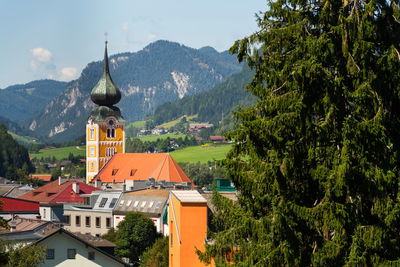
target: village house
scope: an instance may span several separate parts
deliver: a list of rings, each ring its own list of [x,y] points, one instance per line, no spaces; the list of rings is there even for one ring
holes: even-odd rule
[[[113,213],[114,226],[117,227],[120,222],[124,220],[127,213],[132,212],[138,212],[142,213],[150,218],[154,223],[157,229],[157,231],[165,236],[168,235],[167,214],[168,210],[167,209],[168,198],[170,191],[163,189],[147,189],[145,190],[140,190],[132,192],[127,192],[123,193],[116,206]]]
[[[8,220],[12,219],[17,216],[19,217],[28,218],[34,219],[39,217],[39,202],[21,199],[4,196],[0,196],[0,203],[1,201],[0,210],[0,215],[3,219]]]
[[[60,178],[56,180],[29,192],[19,197],[19,198],[32,201],[36,201],[40,203],[39,211],[42,220],[51,221],[55,221],[59,222],[63,221],[63,203],[84,203],[84,197],[80,194],[89,194],[100,189],[86,184],[76,180],[64,180]]]
[[[85,203],[81,204],[64,204],[64,209],[65,229],[70,231],[99,236],[107,233],[109,229],[114,228],[113,217],[113,210],[121,196],[122,192],[101,191],[95,191],[88,195],[82,195],[85,199]]]
[[[172,188],[176,186],[191,188],[192,182],[182,169],[168,153],[118,153],[113,156],[104,166],[94,178],[91,184],[95,184],[95,181],[100,181],[102,185],[113,188],[117,184],[133,184],[128,181],[141,181],[155,184],[156,183],[163,186]],[[136,189],[126,187],[126,190],[131,190]]]
[[[205,241],[207,237],[207,221],[208,213],[207,202],[205,198],[201,196],[199,192],[194,190],[182,190],[178,191],[171,191],[169,198],[169,209],[168,213],[169,233],[169,266],[172,267],[189,266],[193,267],[207,266],[199,260],[196,250],[204,251],[205,247]]]
[[[125,263],[108,253],[106,249],[102,249],[100,245],[97,246],[93,243],[105,244],[107,248],[114,245],[110,242],[105,240],[94,240],[89,235],[86,239],[84,235],[76,235],[60,227],[59,229],[36,241],[35,244],[46,248],[46,256],[44,262],[40,265],[41,267],[60,266],[83,266],[87,267],[94,266],[126,266]]]

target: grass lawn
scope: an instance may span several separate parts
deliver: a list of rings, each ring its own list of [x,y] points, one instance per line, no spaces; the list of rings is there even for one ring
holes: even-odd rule
[[[139,129],[143,129],[145,126],[145,121],[136,121],[134,122],[133,122],[126,127],[127,128],[134,127]]]
[[[55,149],[40,150],[39,153],[31,153],[30,156],[32,158],[39,158],[39,160],[42,156],[44,158],[48,157],[52,157],[54,156],[57,160],[66,159],[68,158],[69,153],[71,153],[75,156],[81,156],[83,159],[86,155],[85,148],[85,146],[78,146],[80,147],[74,146],[69,146],[71,147],[53,148]]]
[[[165,124],[158,125],[158,127],[162,127],[168,129],[174,126],[180,122],[183,116],[175,120],[164,123]],[[193,119],[197,118],[197,115],[193,115],[191,116],[186,116],[187,121],[191,122],[192,120],[193,122]]]
[[[210,144],[207,146],[193,146],[180,149],[174,151],[170,153],[173,158],[178,162],[186,162],[197,163],[195,162],[207,163],[208,161],[212,161],[224,159],[231,147],[231,144]]]
[[[9,131],[8,132],[16,141],[28,144],[35,144],[37,143],[32,140],[27,138],[16,134]]]
[[[156,141],[158,139],[166,139],[168,137],[173,138],[177,138],[181,137],[184,138],[185,136],[186,135],[181,133],[177,134],[169,133],[168,134],[160,135],[149,135],[138,137],[142,142],[149,141]]]

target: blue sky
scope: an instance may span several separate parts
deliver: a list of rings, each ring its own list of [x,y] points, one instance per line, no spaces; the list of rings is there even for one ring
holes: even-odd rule
[[[174,41],[191,47],[198,48],[208,45],[213,47],[220,51],[227,50],[234,41],[252,33],[258,30],[254,14],[266,8],[266,0],[142,0],[32,0],[1,0],[0,8],[0,88],[19,83],[24,83],[38,79],[50,78],[68,81],[78,77],[81,71],[88,63],[102,58],[103,50],[104,33],[108,32],[109,48],[109,54],[129,51],[134,52],[140,50],[148,44],[159,39]]]

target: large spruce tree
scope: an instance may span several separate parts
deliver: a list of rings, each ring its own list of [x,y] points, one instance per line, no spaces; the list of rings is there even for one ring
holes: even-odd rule
[[[245,60],[256,72],[247,89],[258,98],[256,106],[243,109],[236,113],[237,129],[228,135],[236,143],[224,163],[240,194],[236,204],[215,194],[214,200],[217,207],[216,220],[219,232],[213,234],[213,241],[208,245],[205,253],[199,253],[201,258],[206,261],[212,258],[218,263],[223,264],[229,261],[242,266],[323,266],[400,264],[400,47],[399,1],[379,0],[323,0],[319,1],[297,0],[268,1],[268,10],[258,16],[259,31],[235,43],[231,51],[237,53],[239,60]]]

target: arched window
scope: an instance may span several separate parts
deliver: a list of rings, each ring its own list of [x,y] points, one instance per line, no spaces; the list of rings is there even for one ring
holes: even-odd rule
[[[115,138],[115,129],[113,128],[108,128],[107,131],[107,138]]]

